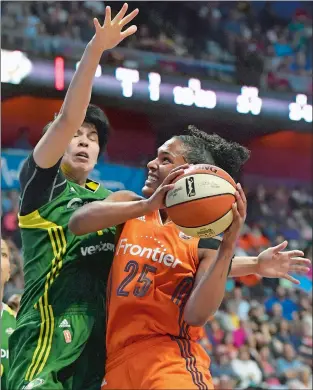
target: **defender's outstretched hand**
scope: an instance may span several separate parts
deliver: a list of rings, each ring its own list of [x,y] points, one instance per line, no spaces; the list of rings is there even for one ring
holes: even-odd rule
[[[119,12],[112,21],[111,18],[111,7],[107,6],[105,13],[105,18],[103,26],[101,26],[97,18],[94,18],[94,23],[96,31],[95,35],[93,39],[102,51],[111,49],[118,45],[119,43],[127,37],[133,34],[137,31],[137,26],[133,25],[129,27],[124,31],[121,30],[130,22],[134,19],[139,12],[138,8],[126,15],[128,9],[128,5],[129,4],[125,3]]]
[[[258,257],[258,266],[257,273],[263,277],[272,278],[283,278],[288,280],[295,284],[299,284],[300,282],[292,276],[289,273],[304,274],[309,271],[309,266],[311,262],[308,258],[301,257],[305,255],[302,251],[298,250],[294,250],[290,251],[282,252],[287,246],[288,242],[284,240],[284,242],[274,247],[269,248],[260,253]]]

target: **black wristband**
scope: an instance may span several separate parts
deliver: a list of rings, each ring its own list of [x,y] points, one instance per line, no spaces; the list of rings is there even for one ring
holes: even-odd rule
[[[228,271],[227,276],[229,276],[231,269],[233,260],[235,256],[234,254],[233,256],[230,263]]]

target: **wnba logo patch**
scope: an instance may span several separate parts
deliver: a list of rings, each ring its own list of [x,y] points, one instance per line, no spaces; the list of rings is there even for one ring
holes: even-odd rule
[[[188,197],[191,197],[196,195],[195,188],[194,177],[191,176],[186,178],[186,192]]]
[[[64,338],[66,343],[71,343],[72,339],[72,337],[70,332],[68,329],[63,331]]]

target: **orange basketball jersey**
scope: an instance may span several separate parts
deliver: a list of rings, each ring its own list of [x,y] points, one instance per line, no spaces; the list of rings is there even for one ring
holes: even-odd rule
[[[183,312],[186,301],[191,292],[198,264],[198,245],[199,239],[190,237],[179,231],[172,222],[163,225],[158,211],[151,214],[128,221],[125,225],[117,245],[108,287],[107,351],[109,360],[122,349],[135,342],[161,335],[167,335],[185,338],[196,341],[202,336],[202,328],[188,326],[183,319]]]

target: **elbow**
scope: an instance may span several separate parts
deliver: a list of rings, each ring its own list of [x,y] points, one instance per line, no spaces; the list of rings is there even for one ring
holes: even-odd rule
[[[184,315],[184,320],[188,325],[196,327],[203,327],[214,315],[215,314],[215,310],[210,312],[202,313],[194,311],[185,310]]]

